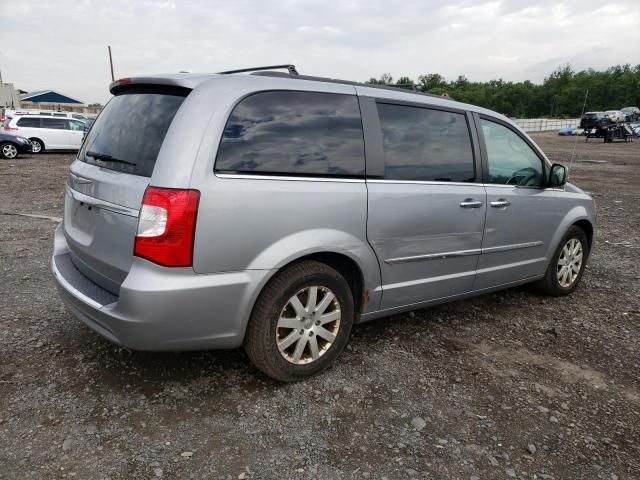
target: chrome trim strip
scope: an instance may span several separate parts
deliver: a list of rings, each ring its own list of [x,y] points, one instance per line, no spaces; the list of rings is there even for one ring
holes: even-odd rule
[[[54,275],[57,280],[65,290],[68,293],[72,296],[96,309],[100,309],[105,306],[101,304],[85,295],[70,284],[59,271],[56,264],[54,255],[52,259],[52,270]]]
[[[359,178],[341,178],[319,177],[304,177],[298,176],[276,175],[264,175],[242,174],[233,174],[214,172],[214,175],[219,178],[232,179],[270,180],[289,181],[325,182],[344,183],[364,183],[366,180]]]
[[[384,262],[391,265],[393,264],[406,263],[420,261],[426,261],[453,258],[467,256],[500,252],[526,248],[529,248],[543,245],[543,241],[536,241],[524,243],[478,249],[465,250],[448,252],[433,254],[429,254],[406,257],[402,257],[384,260]]]
[[[138,210],[113,203],[89,196],[73,189],[67,184],[66,189],[67,194],[77,201],[109,211],[116,213],[138,218],[139,214]]]
[[[466,250],[447,252],[435,254],[429,254],[406,257],[394,258],[383,261],[388,264],[395,264],[422,261],[436,260],[443,259],[467,256],[476,255],[481,254],[481,249],[474,249],[470,250]]]
[[[494,253],[498,252],[509,251],[518,249],[529,248],[543,245],[544,243],[541,241],[536,241],[532,242],[528,242],[519,244],[515,244],[500,246],[485,248],[482,249],[482,254]]]
[[[482,183],[472,182],[455,182],[435,181],[403,180],[381,179],[366,179],[367,183],[394,184],[413,184],[436,185],[463,186],[475,186],[480,187],[484,185]]]

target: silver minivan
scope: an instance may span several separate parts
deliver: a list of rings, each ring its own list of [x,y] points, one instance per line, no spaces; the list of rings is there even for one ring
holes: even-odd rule
[[[97,332],[122,347],[139,350],[169,351],[244,347],[253,363],[270,377],[290,382],[313,375],[331,364],[346,345],[353,324],[530,282],[552,296],[571,294],[580,281],[595,237],[595,208],[591,196],[567,182],[565,166],[550,163],[538,146],[511,120],[492,111],[444,98],[399,89],[300,75],[292,68],[282,74],[272,68],[204,75],[188,74],[125,78],[109,86],[114,96],[89,131],[67,179],[63,222],[56,231],[52,267],[61,296],[70,311]]]

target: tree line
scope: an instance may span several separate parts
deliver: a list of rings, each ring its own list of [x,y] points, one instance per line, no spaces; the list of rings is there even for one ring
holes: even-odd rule
[[[602,71],[590,69],[576,72],[568,65],[561,66],[543,80],[542,84],[536,84],[530,81],[515,82],[499,79],[486,82],[473,82],[461,75],[455,80],[447,80],[438,73],[419,75],[417,82],[404,75],[395,81],[390,74],[383,74],[379,79],[371,78],[365,83],[376,84],[392,84],[410,88],[415,88],[419,91],[438,95],[447,94],[455,100],[484,107],[512,117],[527,118],[550,117],[576,117],[580,115],[587,90],[588,94],[585,111],[598,111],[618,109],[629,106],[640,106],[640,64],[633,66],[628,64],[614,66]]]

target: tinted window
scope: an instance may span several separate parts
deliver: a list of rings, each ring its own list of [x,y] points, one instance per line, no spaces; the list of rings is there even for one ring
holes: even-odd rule
[[[474,180],[474,160],[470,135],[465,116],[461,114],[419,107],[402,106],[379,103],[378,108],[382,130],[385,159],[385,178],[402,180],[469,182]]]
[[[518,135],[510,129],[500,124],[481,118],[481,123],[487,152],[489,171],[488,183],[525,186],[541,186],[543,178],[543,172],[542,161],[529,145]]]
[[[34,118],[22,117],[24,118],[20,118],[17,122],[17,126],[21,127],[38,128],[40,127],[41,118]]]
[[[103,167],[132,174],[150,177],[153,171],[158,154],[168,129],[172,122],[188,91],[180,90],[162,91],[154,90],[147,91],[133,90],[115,96],[107,105],[95,122],[87,137],[79,157],[83,161]]]
[[[216,170],[247,172],[338,175],[364,175],[365,167],[363,133],[358,103],[356,96],[323,93],[276,91],[255,94],[240,102],[233,111],[226,125],[216,163]]]
[[[42,127],[50,129],[68,129],[68,123],[66,119],[54,118],[42,118]]]

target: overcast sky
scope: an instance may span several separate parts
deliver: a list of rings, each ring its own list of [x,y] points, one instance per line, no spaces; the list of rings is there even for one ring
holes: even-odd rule
[[[139,74],[186,71],[207,72],[277,63],[294,63],[301,73],[363,81],[386,72],[416,78],[421,73],[440,73],[450,80],[462,74],[471,80],[507,79],[540,81],[558,66],[569,62],[576,70],[591,67],[598,69],[621,63],[640,64],[640,0],[587,1],[537,0],[482,1],[402,0],[288,0],[284,1],[216,0],[161,1],[143,0],[0,0],[0,67],[4,81],[24,90],[55,89],[88,103],[108,101],[109,68],[106,45],[112,45],[116,78]]]

